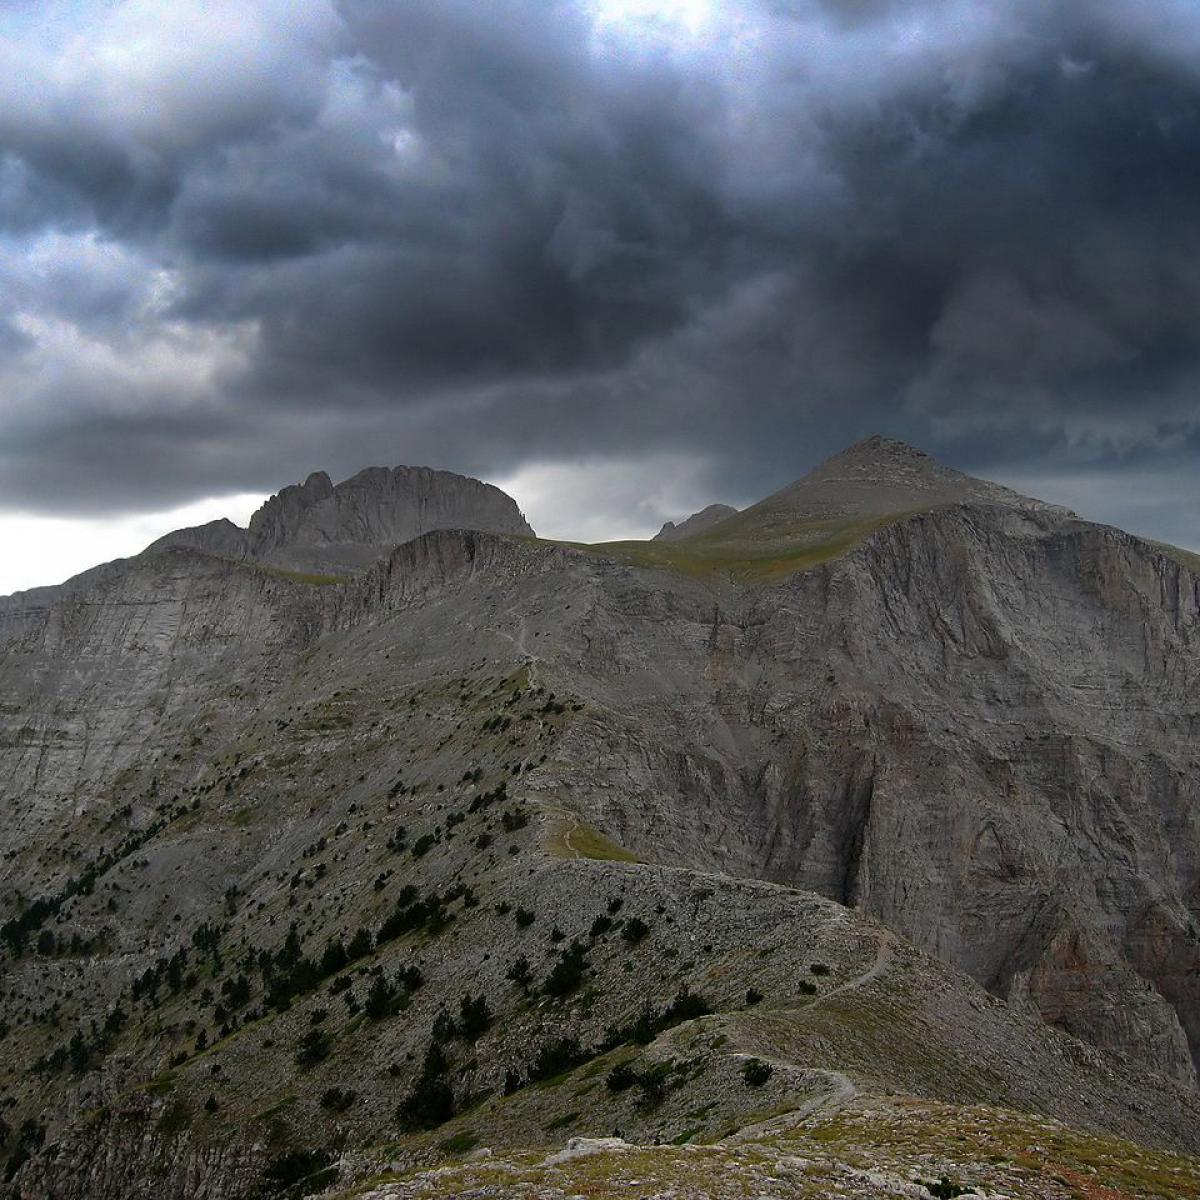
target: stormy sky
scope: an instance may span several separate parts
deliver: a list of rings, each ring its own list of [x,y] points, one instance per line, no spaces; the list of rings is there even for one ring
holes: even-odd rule
[[[742,504],[766,494],[849,442],[876,431],[905,438],[951,463],[1164,540],[1200,545],[1200,10],[1193,0],[262,0],[0,0],[0,542],[7,543],[0,591],[55,579],[191,519],[225,513],[243,521],[258,498],[320,467],[339,479],[371,463],[429,464],[476,474],[510,488],[542,533],[591,539],[642,534],[713,499]]]

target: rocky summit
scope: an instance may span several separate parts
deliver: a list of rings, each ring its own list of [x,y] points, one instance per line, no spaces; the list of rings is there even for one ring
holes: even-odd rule
[[[259,508],[244,531],[226,520],[170,533],[152,545],[150,550],[179,546],[301,570],[355,570],[368,566],[386,549],[437,529],[468,529],[531,536],[535,534],[512,499],[491,485],[450,472],[400,466],[393,469],[370,468],[335,486],[324,472],[313,472],[303,484],[286,487]]]
[[[537,540],[512,499],[481,482],[421,468],[370,469],[337,486],[320,473],[272,498],[243,530],[225,521],[168,535],[139,555],[0,601],[0,1132],[3,1192],[15,1200],[249,1200],[253,1197],[990,1197],[1105,1200],[1200,1196],[1200,805],[1196,787],[1200,681],[1200,560],[952,470],[903,444],[872,437],[741,513],[717,505],[647,541],[585,546]]]

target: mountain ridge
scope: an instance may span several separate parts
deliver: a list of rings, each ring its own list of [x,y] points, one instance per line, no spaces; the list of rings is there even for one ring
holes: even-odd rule
[[[367,467],[335,486],[325,471],[314,471],[301,483],[288,485],[264,501],[244,529],[225,517],[168,532],[150,543],[142,554],[178,545],[232,559],[255,559],[266,564],[313,573],[362,570],[389,547],[433,529],[459,527],[532,537],[536,535],[512,499],[493,485],[453,472],[425,467]],[[877,522],[942,503],[997,502],[1054,512],[1071,519],[1080,519],[1073,512],[947,467],[929,455],[901,441],[873,434],[822,461],[803,475],[743,511],[724,504],[711,504],[677,524],[668,520],[650,542],[677,543],[703,551],[737,538],[753,544],[760,515],[778,523],[776,509],[795,509],[794,498],[839,482],[838,470],[849,471],[859,491],[857,507],[842,504],[841,523],[828,515],[840,502],[834,497],[821,499],[820,517],[805,513],[772,534],[798,544],[827,541],[837,552],[845,548],[842,532],[864,537]],[[396,480],[417,481],[406,496],[394,497],[404,515],[390,528],[372,529],[365,503]],[[466,484],[467,504],[430,519],[422,501],[443,482],[458,491]],[[334,534],[355,535],[339,546],[320,525],[320,509],[330,501],[348,500],[349,521]],[[36,594],[64,583],[21,590],[11,596]],[[889,478],[894,473],[909,477],[910,491]],[[876,498],[863,505],[863,485],[876,490]],[[64,582],[70,583],[107,564],[100,564]],[[925,477],[920,488],[911,489],[913,475]],[[896,494],[907,496],[910,503],[896,506]],[[477,496],[485,501],[477,510],[471,506]]]

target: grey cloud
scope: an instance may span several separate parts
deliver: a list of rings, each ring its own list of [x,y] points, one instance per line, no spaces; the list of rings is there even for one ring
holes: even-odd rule
[[[1195,452],[1200,301],[1193,213],[1200,194],[1200,18],[1172,0],[1080,4],[763,0],[721,5],[695,36],[633,38],[595,25],[583,0],[344,2],[260,6],[257,29],[232,33],[204,23],[203,6],[173,5],[170,21],[139,5],[84,7],[101,44],[150,25],[150,58],[122,82],[73,44],[37,44],[41,74],[10,82],[0,122],[0,264],[41,255],[48,268],[0,275],[11,352],[0,366],[0,503],[64,510],[159,505],[226,490],[269,489],[318,465],[346,473],[369,461],[422,461],[502,477],[535,463],[677,455],[706,465],[726,496],[749,497],[777,486],[841,444],[876,429],[914,440],[970,469],[1008,468],[1017,448],[1051,480],[1071,469],[1118,472],[1156,455],[1178,465]],[[104,264],[82,252],[89,244],[115,248]]]

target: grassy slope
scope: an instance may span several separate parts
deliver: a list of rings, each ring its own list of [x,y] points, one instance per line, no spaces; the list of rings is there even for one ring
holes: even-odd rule
[[[675,542],[630,540],[604,543],[562,543],[587,552],[600,554],[631,566],[665,569],[705,581],[725,580],[748,585],[772,583],[845,554],[876,531],[924,510],[914,509],[839,520],[802,520],[780,511],[761,511],[759,505],[724,521],[698,535]],[[1148,544],[1195,574],[1200,574],[1200,554],[1150,539]]]
[[[723,579],[745,584],[769,584],[842,555],[877,530],[904,517],[908,513],[894,513],[844,520],[783,520],[766,524],[742,513],[700,534],[677,542],[655,541],[621,541],[595,544],[563,543],[584,551],[604,555],[631,566],[667,569],[705,581]]]
[[[589,859],[599,861],[610,861],[636,863],[640,861],[636,856],[578,817],[569,809],[554,809],[543,803],[543,807],[552,812],[556,819],[545,846],[546,851],[553,857]]]

